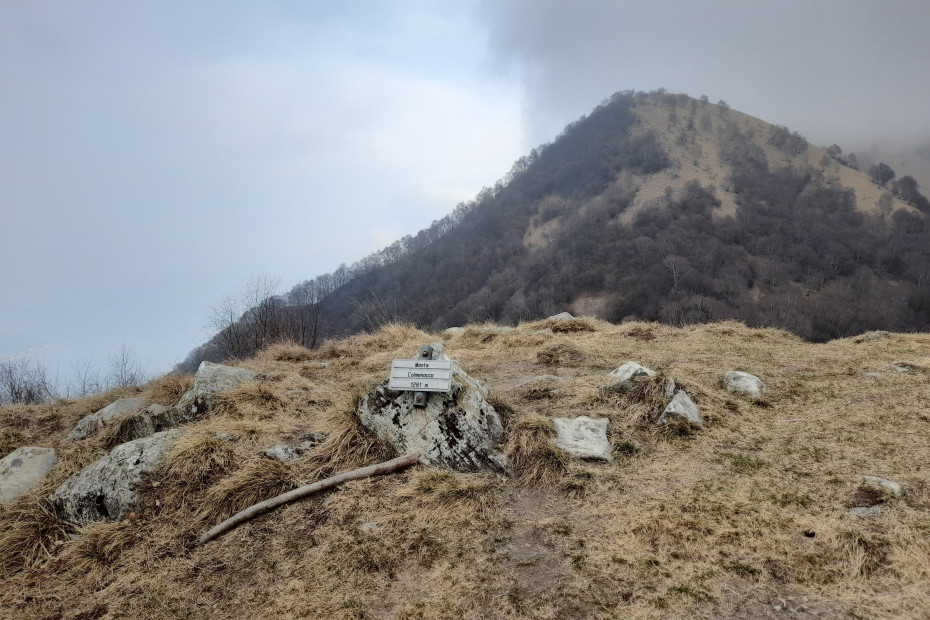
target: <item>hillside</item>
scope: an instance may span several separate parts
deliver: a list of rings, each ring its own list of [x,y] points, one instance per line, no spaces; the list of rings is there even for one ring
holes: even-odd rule
[[[610,321],[645,320],[681,325],[733,319],[755,326],[777,327],[817,342],[872,330],[923,331],[930,329],[930,223],[926,199],[911,197],[911,205],[847,164],[842,152],[809,145],[803,137],[720,104],[661,93],[619,93],[568,127],[553,141],[519,160],[504,179],[415,237],[407,237],[351,267],[300,284],[285,297],[284,324],[302,323],[307,306],[315,324],[313,336],[355,333],[394,319],[433,329],[489,320],[508,326],[565,310]],[[191,371],[201,361],[243,354],[225,345],[222,334],[191,354],[183,367]],[[282,330],[291,337],[313,347],[306,330]]]
[[[315,350],[279,343],[237,364],[261,374],[227,393],[205,417],[180,425],[184,433],[144,485],[142,506],[122,521],[70,528],[42,501],[69,476],[111,450],[125,425],[115,422],[87,439],[60,443],[79,419],[121,396],[170,405],[192,385],[189,377],[166,377],[139,389],[48,405],[0,407],[0,457],[23,445],[56,447],[61,459],[39,486],[0,510],[0,616],[12,618],[581,618],[925,618],[930,609],[930,476],[926,464],[930,418],[930,335],[875,333],[816,345],[787,332],[727,322],[675,327],[637,321],[619,325],[589,318],[525,323],[510,331],[473,324],[460,331],[428,333],[409,325],[388,324],[374,333],[327,341]],[[510,476],[418,466],[396,474],[357,481],[266,514],[201,547],[196,537],[246,505],[338,471],[382,460],[392,455],[358,424],[356,401],[385,379],[392,358],[412,356],[420,345],[437,341],[471,376],[486,382],[505,427],[503,445],[515,472]],[[660,372],[656,387],[671,377],[691,395],[705,423],[659,429],[651,424],[663,404],[650,388],[622,395],[603,391],[609,371],[631,359]],[[573,459],[550,444],[554,417],[607,418],[613,462],[597,464]],[[727,370],[748,370],[766,383],[763,399],[751,399],[726,392],[721,379]],[[280,462],[260,454],[274,444],[293,444],[310,433],[326,434],[323,442],[295,460]],[[863,485],[863,474],[900,482],[902,495],[880,494]],[[852,507],[879,506],[862,516]]]

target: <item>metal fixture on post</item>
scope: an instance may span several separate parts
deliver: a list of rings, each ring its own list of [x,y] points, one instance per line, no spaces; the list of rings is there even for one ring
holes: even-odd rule
[[[413,397],[413,403],[415,407],[421,408],[425,408],[427,403],[428,393],[424,391],[415,391]],[[433,350],[432,346],[426,345],[420,346],[419,360],[432,360],[433,354]]]

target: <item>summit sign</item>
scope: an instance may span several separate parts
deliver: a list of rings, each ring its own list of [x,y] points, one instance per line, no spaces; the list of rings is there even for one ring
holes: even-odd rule
[[[389,389],[397,391],[446,392],[451,391],[452,360],[412,359],[393,359],[389,381]]]

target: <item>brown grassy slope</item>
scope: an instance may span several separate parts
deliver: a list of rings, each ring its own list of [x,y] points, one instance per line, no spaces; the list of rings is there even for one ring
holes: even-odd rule
[[[241,363],[266,377],[236,390],[220,410],[191,425],[145,493],[146,506],[126,522],[86,527],[74,541],[38,505],[53,483],[0,512],[0,552],[18,544],[18,561],[0,565],[0,616],[20,618],[562,618],[769,617],[777,604],[789,606],[796,617],[926,617],[930,609],[930,335],[915,334],[808,344],[782,331],[753,329],[731,322],[680,329],[644,323],[616,325],[584,319],[568,333],[536,334],[542,321],[492,335],[471,326],[458,335],[427,334],[405,325],[326,344],[314,353],[280,345]],[[199,549],[194,538],[248,503],[339,470],[388,457],[358,426],[351,415],[356,397],[384,379],[392,357],[410,357],[420,345],[437,339],[471,375],[487,381],[507,422],[507,448],[518,470],[513,478],[419,468],[389,477],[359,481],[266,515]],[[700,407],[707,424],[696,432],[657,432],[637,422],[656,413],[650,402],[601,393],[607,371],[633,359],[677,379]],[[553,416],[609,417],[615,462],[597,465],[571,461],[547,443]],[[864,518],[852,514],[861,474],[884,476],[905,484],[904,498],[888,500],[879,516]],[[320,449],[286,466],[259,457],[260,450],[310,431],[330,433]],[[727,394],[719,380],[731,368],[754,372],[769,386],[765,401],[754,402]],[[76,466],[74,455],[50,474],[58,482]],[[12,410],[0,409],[3,432],[16,424]],[[88,454],[101,451],[90,441],[70,449]],[[886,363],[908,364],[907,374],[887,370]],[[564,378],[524,384],[543,373]]]

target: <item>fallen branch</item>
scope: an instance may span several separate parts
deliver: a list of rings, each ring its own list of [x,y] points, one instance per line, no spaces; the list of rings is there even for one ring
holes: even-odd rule
[[[410,453],[382,463],[345,472],[329,478],[301,487],[251,506],[243,510],[214,527],[199,539],[199,543],[203,544],[234,528],[240,524],[285,504],[320,491],[324,491],[350,481],[389,473],[406,468],[416,463],[420,457],[419,453]]]

